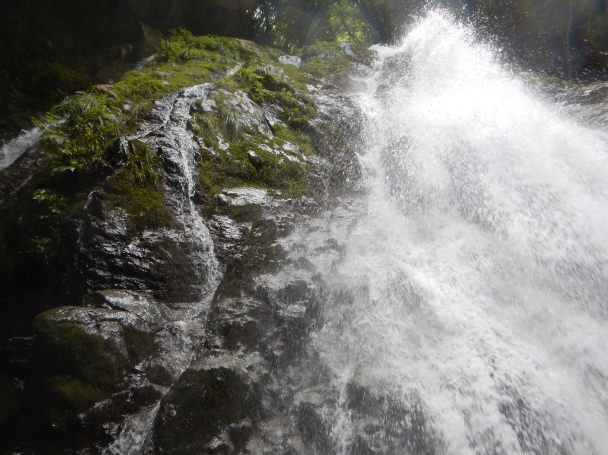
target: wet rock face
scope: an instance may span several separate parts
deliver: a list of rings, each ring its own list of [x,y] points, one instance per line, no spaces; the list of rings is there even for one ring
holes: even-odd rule
[[[237,448],[243,448],[251,432],[251,421],[256,420],[260,412],[260,393],[247,370],[247,366],[238,364],[229,359],[223,363],[222,359],[215,359],[212,364],[191,367],[182,375],[162,401],[160,410],[156,420],[156,430],[154,436],[157,450],[161,453],[178,454],[197,453],[230,453]]]
[[[101,217],[96,217],[88,210],[80,228],[79,249],[74,272],[82,276],[81,285],[88,289],[127,289],[136,290],[163,300],[172,301],[193,301],[200,297],[200,284],[197,266],[189,252],[190,242],[176,231],[148,231],[136,236],[132,235],[127,224],[127,215],[122,211],[103,211]]]
[[[399,453],[400,448],[432,454],[424,444],[413,437],[425,423],[417,415],[354,384],[345,403],[330,385],[329,376],[308,340],[323,321],[324,277],[318,273],[340,259],[343,252],[338,237],[356,221],[359,200],[342,197],[348,187],[357,189],[359,170],[348,138],[358,134],[352,120],[358,113],[330,87],[313,91],[317,112],[303,130],[291,130],[281,117],[285,107],[269,93],[255,103],[252,94],[237,88],[235,96],[248,101],[233,106],[237,114],[236,129],[217,121],[231,112],[231,91],[207,83],[165,96],[135,134],[125,139],[120,149],[125,162],[137,143],[146,144],[163,157],[161,194],[169,219],[157,226],[115,202],[104,185],[90,193],[76,223],[75,252],[66,268],[73,272],[72,285],[82,296],[78,306],[59,307],[38,315],[29,364],[37,379],[28,384],[40,401],[38,429],[51,441],[71,440],[69,444],[58,444],[69,453],[157,453],[180,454],[217,453],[333,453],[343,449],[331,432],[336,409],[346,407],[359,434],[347,449],[347,453],[366,454]],[[27,426],[30,420],[8,406],[8,418]],[[384,425],[388,415],[411,423],[412,428]],[[301,167],[303,177],[283,172],[292,162]],[[299,188],[286,187],[276,176],[287,175]],[[9,391],[22,386],[11,378],[12,383],[0,384]],[[38,436],[25,434],[22,440],[37,440]],[[382,427],[394,429],[394,434],[383,432]]]
[[[153,335],[165,321],[168,311],[162,306],[151,302],[144,297],[133,292],[117,290],[109,290],[87,295],[84,307],[60,307],[41,314],[35,320],[35,347],[31,366],[34,370],[35,384],[30,383],[39,401],[41,417],[37,423],[44,432],[47,425],[60,434],[72,431],[78,431],[91,438],[101,438],[99,423],[120,418],[123,413],[135,410],[159,392],[124,382],[126,374],[143,361],[156,354],[158,346]]]
[[[240,189],[231,196],[219,195],[238,206],[247,203],[258,204],[253,220],[232,220],[235,232],[239,232],[238,225],[249,225],[248,231],[242,236],[239,254],[229,258],[223,280],[219,284],[206,319],[204,343],[196,353],[196,360],[184,373],[161,402],[160,411],[154,422],[154,439],[168,453],[334,453],[337,449],[326,414],[337,406],[336,390],[331,390],[326,374],[318,364],[308,342],[308,336],[321,321],[319,299],[323,292],[323,279],[316,274],[315,260],[339,259],[341,252],[339,244],[328,240],[331,229],[346,229],[353,221],[352,214],[343,212],[327,215],[304,204],[296,206],[289,201],[273,198],[264,193]],[[255,400],[254,413],[237,406],[229,415],[222,411],[212,412],[217,416],[228,416],[209,423],[203,410],[218,406],[200,402],[218,388],[212,384],[204,384],[219,365],[226,374],[241,378],[232,394],[245,393],[247,398],[240,397],[240,407]],[[238,439],[234,436],[236,428],[241,428]],[[180,427],[188,427],[187,431],[180,433]]]
[[[198,301],[206,289],[215,263],[212,244],[207,229],[192,200],[194,193],[195,158],[198,147],[187,127],[190,116],[190,109],[194,102],[205,98],[212,85],[204,84],[182,90],[159,101],[156,107],[134,136],[123,140],[127,145],[125,155],[134,143],[151,148],[163,159],[164,183],[164,196],[166,219],[160,227],[155,220],[146,220],[146,213],[128,213],[120,207],[114,209],[104,196],[97,193],[90,193],[79,231],[79,249],[75,272],[83,271],[83,279],[85,288],[117,288],[130,289],[145,293],[165,301]],[[143,221],[134,226],[131,220],[143,217]],[[150,210],[154,208],[143,205],[138,211]]]
[[[320,255],[339,259],[339,247],[326,240],[333,219],[326,213],[359,173],[348,137],[356,134],[349,120],[357,114],[332,88],[310,87],[292,81],[283,67],[269,68],[268,62],[258,62],[240,72],[240,66],[215,81],[180,90],[162,98],[133,134],[117,141],[112,161],[69,221],[69,233],[61,241],[67,246],[57,264],[57,275],[68,278],[56,285],[73,296],[70,302],[37,315],[33,336],[22,343],[29,346],[22,380],[0,375],[1,399],[14,389],[24,393],[6,406],[6,416],[20,429],[17,437],[33,446],[31,453],[45,453],[41,435],[68,453],[209,453],[311,453],[317,445],[299,416],[308,405],[296,395],[301,387],[318,387],[324,374],[313,367],[315,354],[308,347],[308,335],[320,323],[318,299],[324,283],[310,259]],[[125,171],[139,158],[159,159],[161,174],[155,184],[142,187]],[[346,225],[353,220],[345,215],[338,224]]]

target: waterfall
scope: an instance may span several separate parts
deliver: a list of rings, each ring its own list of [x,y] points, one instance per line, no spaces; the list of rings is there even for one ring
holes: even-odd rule
[[[365,139],[360,157],[368,190],[367,208],[343,240],[345,247],[343,260],[326,271],[329,291],[324,306],[324,323],[311,340],[323,363],[331,369],[335,388],[342,395],[354,386],[362,386],[378,405],[361,403],[369,417],[364,425],[354,417],[355,411],[339,398],[334,416],[328,416],[334,442],[342,453],[357,453],[357,435],[381,430],[374,453],[517,454],[608,454],[608,133],[584,121],[583,108],[573,109],[537,89],[500,61],[499,53],[446,11],[432,8],[410,28],[398,45],[374,47],[378,55],[373,68],[359,82],[353,98],[365,116]]]
[[[24,130],[19,136],[7,142],[0,147],[0,170],[8,167],[16,161],[20,156],[37,143],[38,143],[41,138],[42,134],[38,127],[33,128],[28,130]]]

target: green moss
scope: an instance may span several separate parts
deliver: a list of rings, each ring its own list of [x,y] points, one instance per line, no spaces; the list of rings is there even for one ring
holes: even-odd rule
[[[126,359],[112,343],[98,336],[87,333],[77,325],[69,322],[58,322],[52,318],[58,309],[43,313],[35,319],[35,332],[42,356],[41,362],[47,372],[62,375],[69,375],[94,387],[104,390],[110,390],[120,383],[127,367]]]
[[[58,430],[66,434],[78,428],[78,415],[82,412],[90,409],[93,405],[106,399],[111,395],[107,390],[103,390],[84,382],[69,375],[55,375],[44,379],[41,392],[44,393],[44,407],[41,409],[46,416],[47,422],[56,431]]]
[[[260,57],[250,61],[232,76],[225,78],[218,83],[219,90],[214,97],[216,114],[194,114],[193,130],[202,140],[205,149],[201,151],[200,180],[203,188],[212,200],[214,195],[226,188],[244,185],[279,190],[288,197],[299,196],[304,190],[303,181],[305,166],[301,161],[301,156],[313,153],[309,136],[305,131],[310,121],[316,117],[316,107],[306,93],[305,85],[289,77],[279,65],[266,62]],[[230,94],[242,90],[257,104],[272,103],[281,109],[279,116],[288,126],[278,124],[273,127],[273,135],[266,136],[253,127],[246,129],[240,120],[242,115],[234,97]],[[218,149],[220,136],[230,141],[230,146],[225,150]],[[299,151],[290,150],[286,143],[296,144]],[[278,155],[268,150],[271,150],[282,150]],[[290,154],[296,159],[288,159]]]
[[[159,53],[159,58],[164,61],[181,62],[193,59],[207,59],[210,53],[227,58],[238,58],[240,54],[239,49],[233,40],[210,35],[197,37],[187,30],[182,29],[172,31],[169,38],[161,42],[161,49]]]
[[[136,232],[168,226],[171,220],[171,214],[165,203],[162,184],[163,177],[161,157],[153,151],[149,145],[139,141],[131,141],[129,145],[130,154],[127,163],[107,179],[105,187],[107,197],[111,205],[124,208],[129,216],[129,224],[131,229]]]
[[[107,398],[108,394],[107,392],[68,375],[62,375],[58,376],[52,376],[47,379],[49,390],[52,396],[51,399],[59,409],[70,410],[78,412],[85,410],[97,402]]]
[[[285,127],[281,125],[274,125],[274,131],[275,137],[284,143],[286,142],[297,145],[299,148],[301,153],[305,155],[312,155],[313,150],[309,135],[301,131],[290,128]]]
[[[260,103],[274,99],[274,92],[278,92],[282,90],[292,90],[289,84],[282,80],[274,74],[264,68],[258,67],[253,68],[249,67],[244,67],[238,70],[233,77],[238,86],[246,90],[254,101]]]
[[[264,149],[264,145],[272,146],[277,144],[263,137],[244,134],[242,138],[231,144],[227,150],[220,150],[212,151],[205,149],[201,152],[199,175],[202,186],[210,196],[218,194],[222,189],[239,186],[251,186],[279,190],[290,190],[295,197],[295,189],[302,189],[305,165],[300,162],[294,161]]]
[[[223,366],[206,370],[187,370],[164,398],[159,415],[163,423],[155,433],[155,443],[160,450],[175,453],[191,453],[193,447],[204,447],[225,427],[248,418],[252,419],[259,413],[260,399],[254,388],[235,370]]]
[[[137,363],[152,354],[156,348],[154,336],[149,333],[141,331],[131,326],[123,327],[122,333],[129,356],[133,362]]]
[[[305,85],[298,81],[287,77],[282,69],[273,64],[264,66],[255,65],[243,67],[232,76],[221,81],[219,87],[229,91],[244,90],[254,102],[259,104],[270,103],[276,104],[282,108],[279,118],[285,122],[291,127],[300,129],[306,127],[309,121],[317,117],[313,101],[306,93],[307,89]]]
[[[191,60],[180,63],[169,62],[163,63],[156,63],[148,67],[128,73],[119,81],[108,88],[117,95],[114,104],[124,110],[127,118],[127,128],[125,132],[133,131],[136,127],[138,122],[154,107],[154,102],[168,94],[186,87],[211,81],[219,74],[226,71],[237,63],[225,57],[217,61],[213,59],[205,60]]]
[[[156,61],[143,68],[128,73],[119,81],[108,87],[116,95],[115,104],[123,109],[126,105],[129,130],[133,130],[138,122],[153,108],[155,101],[170,93],[189,86],[214,81],[218,76],[236,65],[238,61],[242,45],[236,39],[207,36],[196,37],[186,30],[179,30],[172,33],[169,38],[161,42],[161,49]]]
[[[119,111],[111,105],[106,95],[98,93],[82,92],[68,98],[51,113],[47,114],[46,122],[41,124],[43,131],[43,136],[47,145],[44,151],[50,162],[54,171],[77,171],[90,169],[101,166],[106,159],[106,153],[111,143],[120,132],[124,121]]]
[[[110,87],[112,92],[121,97],[135,104],[144,102],[157,97],[159,93],[165,93],[164,86],[167,85],[165,72],[148,70],[136,70],[128,73],[117,83]]]
[[[191,127],[195,136],[201,139],[204,146],[214,149],[219,146],[219,142],[218,137],[223,135],[223,131],[222,124],[219,118],[215,115],[207,113],[206,114],[194,113],[192,117]]]
[[[303,129],[307,127],[310,121],[316,118],[316,114],[315,109],[311,100],[307,98],[298,99],[287,91],[282,91],[277,94],[277,100],[284,108],[279,117],[282,120],[289,126],[296,129]]]

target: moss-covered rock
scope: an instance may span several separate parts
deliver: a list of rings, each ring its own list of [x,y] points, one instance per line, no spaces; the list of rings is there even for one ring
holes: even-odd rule
[[[315,78],[319,78],[332,83],[340,87],[344,87],[349,80],[348,74],[354,64],[369,64],[373,60],[374,52],[365,46],[353,44],[345,42],[324,42],[320,41],[301,50],[300,54],[303,60],[302,71],[309,74]]]
[[[115,83],[93,86],[89,91],[77,93],[52,110],[44,127],[43,152],[47,158],[42,168],[24,191],[30,191],[31,205],[20,205],[28,212],[17,230],[25,245],[14,252],[14,261],[23,253],[32,253],[48,264],[64,249],[65,226],[74,222],[92,190],[98,190],[101,182],[111,207],[119,207],[127,211],[129,227],[136,234],[145,230],[171,226],[171,219],[162,190],[162,158],[139,140],[130,140],[126,147],[115,138],[135,132],[142,118],[150,113],[156,101],[170,93],[185,87],[206,82],[217,83],[215,107],[212,111],[192,112],[192,128],[202,144],[200,178],[207,202],[213,205],[214,195],[226,188],[245,185],[275,189],[290,198],[306,193],[306,165],[302,162],[312,151],[312,141],[308,129],[318,114],[306,87],[311,78],[293,66],[279,63],[279,51],[234,38],[195,37],[183,30],[166,39],[156,59],[127,74]],[[244,121],[245,113],[236,109],[245,99],[256,106],[258,116],[255,125]],[[232,76],[227,70],[242,65]]]
[[[220,435],[225,428],[256,416],[259,412],[259,397],[255,387],[245,373],[233,365],[198,368],[187,370],[164,398],[156,421],[154,437],[157,449],[163,453],[174,454],[207,453],[214,438]]]
[[[135,232],[140,232],[146,229],[156,229],[170,225],[172,217],[170,212],[165,203],[162,184],[164,177],[162,171],[162,159],[149,145],[137,140],[128,142],[128,158],[126,164],[109,177],[105,184],[106,194],[111,207],[121,207],[126,210],[129,217],[129,226]]]
[[[155,352],[156,348],[155,338],[152,334],[138,329],[132,326],[124,326],[122,332],[122,336],[126,346],[129,357],[132,363],[138,363]]]
[[[230,145],[227,149],[214,152],[207,150],[201,151],[200,180],[204,189],[212,195],[219,193],[222,189],[239,186],[250,186],[288,191],[292,195],[300,194],[303,183],[305,164],[295,157],[278,156],[263,142],[257,142],[254,137],[244,136],[241,140]]]
[[[19,197],[28,204],[12,203],[24,212],[10,227],[0,226],[2,238],[19,244],[6,247],[11,259],[39,257],[38,266],[51,277],[60,276],[54,296],[70,294],[69,301],[46,297],[41,306],[74,305],[41,313],[34,321],[35,343],[25,379],[27,426],[36,420],[41,430],[58,429],[57,442],[73,431],[81,435],[73,445],[102,441],[109,424],[160,399],[159,386],[172,388],[162,403],[155,439],[164,452],[183,453],[242,449],[253,432],[260,401],[249,370],[221,364],[191,368],[173,385],[179,372],[153,360],[159,339],[176,335],[162,329],[184,302],[199,302],[210,272],[204,259],[215,253],[227,269],[214,300],[209,330],[224,349],[265,350],[263,355],[274,360],[287,350],[283,332],[292,334],[299,325],[276,315],[276,306],[261,289],[259,275],[275,273],[285,262],[285,253],[277,239],[291,228],[297,207],[311,207],[318,202],[307,196],[309,175],[319,164],[319,110],[307,85],[316,79],[293,66],[279,63],[280,52],[240,40],[211,37],[196,38],[182,31],[167,40],[157,58],[113,83],[94,86],[88,92],[78,94],[54,111],[42,145],[48,151]],[[230,245],[211,245],[190,232],[186,212],[203,207],[212,232],[211,219],[223,218]],[[23,254],[23,244],[38,246],[40,251]],[[163,302],[162,311],[151,310],[156,303],[142,296]],[[211,442],[221,433],[219,446]]]
[[[87,409],[96,403],[108,397],[108,392],[101,389],[81,380],[69,375],[57,375],[48,377],[46,381],[48,389],[49,399],[52,404],[54,409],[51,411],[57,419],[52,420],[66,420],[72,417],[76,414]]]
[[[93,333],[88,333],[82,325],[65,319],[61,308],[40,314],[35,321],[35,352],[31,367],[35,373],[35,378],[29,385],[34,388],[29,392],[29,400],[35,400],[37,404],[30,412],[35,413],[38,431],[48,436],[68,434],[73,431],[82,431],[84,423],[81,418],[81,413],[92,409],[96,404],[109,399],[118,389],[129,366],[129,361],[116,344]],[[98,432],[98,429],[92,428],[86,432]],[[81,439],[82,433],[74,442]]]
[[[291,78],[276,64],[267,63],[263,66],[258,62],[242,68],[237,73],[220,81],[218,90],[212,95],[210,107],[194,114],[192,127],[202,146],[199,173],[201,185],[207,194],[207,201],[213,205],[213,196],[224,189],[239,186],[250,186],[277,190],[289,197],[297,197],[305,191],[306,158],[313,152],[308,130],[310,123],[317,115],[314,104],[306,93],[306,86]]]
[[[51,310],[39,315],[36,319],[34,324],[38,347],[40,363],[44,371],[48,374],[59,375],[63,374],[70,375],[79,380],[102,390],[110,391],[121,382],[128,366],[127,359],[113,343],[97,335],[88,333],[75,323],[56,320],[53,316],[59,310]]]
[[[285,70],[288,65],[280,65],[276,62],[262,61],[251,62],[237,71],[233,76],[226,78],[219,83],[220,87],[229,90],[244,90],[253,101],[261,105],[266,104],[275,104],[280,110],[278,117],[292,128],[301,129],[306,127],[309,121],[316,117],[314,104],[308,94],[308,90],[304,81],[308,81],[299,72],[297,76]]]
[[[114,291],[103,294],[93,294],[85,300],[94,308],[62,307],[42,313],[35,320],[35,351],[30,367],[35,376],[27,400],[38,404],[28,412],[33,412],[40,431],[56,437],[75,431],[79,431],[79,438],[73,438],[75,445],[90,439],[104,438],[104,425],[119,421],[126,414],[159,398],[159,393],[142,386],[129,392],[126,379],[129,371],[156,351],[155,337],[149,328],[160,324],[154,311],[144,311],[149,302],[130,293]],[[104,302],[116,302],[120,309],[98,308]]]

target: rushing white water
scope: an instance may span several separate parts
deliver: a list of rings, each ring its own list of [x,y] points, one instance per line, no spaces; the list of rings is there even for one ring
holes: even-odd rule
[[[325,323],[313,340],[324,362],[333,369],[337,388],[355,382],[378,394],[424,414],[424,430],[414,438],[431,440],[418,451],[452,454],[608,454],[608,135],[532,89],[498,61],[493,49],[477,40],[475,33],[442,10],[432,10],[416,23],[397,46],[377,48],[377,63],[354,98],[366,116],[366,142],[362,158],[369,190],[367,210],[345,239],[344,260],[329,273],[331,294],[325,307]],[[349,409],[340,406],[332,420],[336,444],[348,454],[356,431]]]
[[[36,144],[41,138],[42,134],[39,128],[36,127],[29,130],[25,130],[16,138],[5,143],[0,149],[0,170],[9,166],[30,148]]]

